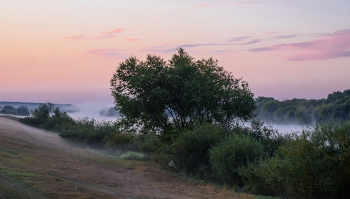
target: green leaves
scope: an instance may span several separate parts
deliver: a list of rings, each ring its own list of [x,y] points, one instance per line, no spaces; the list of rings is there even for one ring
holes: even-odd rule
[[[137,60],[134,56],[120,63],[111,80],[111,86],[112,94],[115,99],[116,108],[125,116],[125,120],[132,121],[131,124],[140,124],[144,130],[157,130],[163,132],[167,130],[176,129],[183,130],[187,128],[191,128],[196,120],[201,124],[206,122],[213,123],[219,123],[227,126],[236,118],[246,119],[250,118],[255,107],[255,103],[247,83],[241,80],[235,78],[221,67],[217,65],[217,61],[210,58],[207,60],[203,59],[197,61],[181,48],[179,48],[177,53],[167,62],[160,57],[153,55],[148,55],[146,61]]]

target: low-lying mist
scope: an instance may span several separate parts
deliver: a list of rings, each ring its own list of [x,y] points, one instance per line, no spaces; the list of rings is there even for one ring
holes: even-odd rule
[[[109,107],[114,107],[114,105],[109,103],[93,102],[86,102],[88,103],[83,103],[75,105],[79,108],[79,111],[72,113],[68,113],[72,118],[76,119],[80,119],[85,118],[94,119],[99,122],[104,121],[115,121],[119,118],[115,116],[113,117],[109,117],[103,116],[99,113],[102,111],[108,111]],[[305,125],[291,124],[273,124],[265,123],[264,125],[272,126],[272,128],[278,130],[278,132],[283,134],[292,133],[298,133],[305,129],[312,127],[312,126]],[[249,123],[244,124],[249,126]]]
[[[94,119],[97,121],[113,121],[117,120],[117,117],[111,117],[101,116],[100,114],[101,110],[106,109],[106,107],[111,107],[115,106],[113,104],[97,102],[86,102],[88,103],[83,103],[75,105],[79,108],[79,111],[72,113],[68,113],[68,115],[75,119],[80,119],[85,118]]]

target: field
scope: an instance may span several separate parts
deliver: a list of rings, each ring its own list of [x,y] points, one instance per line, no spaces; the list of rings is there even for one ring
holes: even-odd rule
[[[68,143],[59,137],[58,134],[30,127],[20,123],[12,118],[0,117],[0,198],[4,199],[17,198],[248,198],[255,198],[254,196],[246,194],[240,194],[224,188],[211,185],[207,185],[190,179],[183,179],[171,173],[162,171],[147,161],[131,161],[114,158],[114,156],[106,155]]]

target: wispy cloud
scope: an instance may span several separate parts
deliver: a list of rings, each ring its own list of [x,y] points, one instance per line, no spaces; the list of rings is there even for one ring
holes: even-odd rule
[[[128,57],[126,55],[119,52],[117,52],[117,50],[113,48],[109,48],[107,49],[95,49],[88,51],[85,52],[85,55],[93,55],[106,58],[120,59],[124,59]]]
[[[273,39],[283,39],[294,38],[298,36],[297,34],[292,34],[294,35],[281,35],[273,37]]]
[[[244,36],[240,37],[235,37],[228,40],[227,42],[234,42],[241,41],[251,38],[250,36]]]
[[[134,39],[126,38],[127,41],[140,41],[142,39]]]
[[[283,51],[294,50],[295,54],[287,57],[287,60],[292,61],[318,60],[333,59],[343,57],[350,57],[350,29],[345,30],[341,30],[323,37],[317,40],[306,42],[281,44],[264,47],[258,48],[248,49],[252,52],[271,51]]]
[[[244,43],[238,45],[248,45],[257,43],[261,42],[261,39],[254,39],[254,40]]]
[[[122,28],[118,28],[120,29],[117,29],[110,31],[102,33],[104,35],[113,35],[121,32],[125,30]]]
[[[113,30],[99,34],[101,35],[93,36],[89,36],[89,37],[85,35],[75,36],[71,36],[65,37],[65,39],[76,40],[100,40],[112,38],[118,37],[115,35],[117,34],[125,30],[126,29],[121,28]]]

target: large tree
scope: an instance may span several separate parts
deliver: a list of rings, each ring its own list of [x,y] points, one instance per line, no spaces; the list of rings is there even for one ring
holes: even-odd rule
[[[186,128],[191,128],[195,122],[204,123],[218,123],[228,127],[237,117],[246,120],[252,117],[255,109],[255,102],[253,98],[253,94],[248,87],[248,83],[239,78],[234,78],[232,74],[226,71],[212,58],[195,61],[184,49],[179,48],[177,53],[167,62],[162,58],[154,55],[148,55],[146,61],[141,61],[133,56],[120,63],[111,80],[111,84],[112,96],[114,96],[116,108],[124,117],[123,121],[127,123],[131,126],[136,125],[140,126],[144,129],[156,129],[162,132],[173,129],[177,129],[182,130]]]

